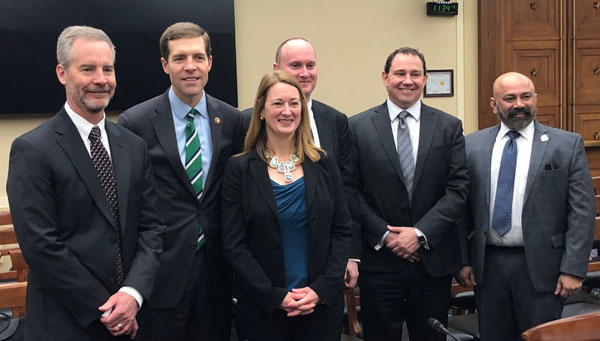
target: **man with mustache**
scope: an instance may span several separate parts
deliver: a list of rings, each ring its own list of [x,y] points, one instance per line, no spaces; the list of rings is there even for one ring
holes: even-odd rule
[[[475,290],[481,340],[520,340],[520,334],[532,326],[560,318],[565,297],[578,292],[586,275],[588,260],[593,239],[595,208],[593,189],[582,140],[580,135],[542,125],[535,120],[537,99],[533,82],[527,77],[514,71],[499,76],[494,83],[490,105],[493,112],[501,119],[501,124],[471,134],[466,137],[466,149],[470,183],[468,213],[459,226],[465,229],[470,240],[470,264],[461,270],[457,280],[464,285],[476,285]]]
[[[158,266],[158,260],[162,247],[161,233],[164,227],[158,213],[150,160],[144,140],[106,119],[105,110],[115,91],[115,49],[109,37],[101,30],[85,26],[66,27],[58,38],[56,75],[66,89],[66,104],[56,115],[38,127],[16,139],[11,148],[7,187],[11,212],[20,247],[30,268],[28,278],[26,340],[106,340],[134,338],[138,329],[136,312],[150,296]]]

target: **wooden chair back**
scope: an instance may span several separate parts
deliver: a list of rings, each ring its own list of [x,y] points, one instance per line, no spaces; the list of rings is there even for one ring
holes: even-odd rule
[[[587,341],[598,340],[600,337],[600,312],[595,313],[584,314],[548,322],[531,328],[525,331],[521,336],[523,340],[530,341],[562,341],[566,340],[573,341]]]
[[[27,282],[18,282],[14,283],[0,284],[0,309],[12,308],[12,317],[25,317],[26,292],[27,286]]]
[[[0,257],[4,257],[3,261],[9,261],[9,256],[8,251],[18,249],[17,238],[14,229],[12,225],[12,219],[9,211],[2,211],[0,214]],[[16,280],[17,276],[17,272],[12,270],[7,270],[7,268],[3,268],[3,269],[0,273],[0,280]]]
[[[12,264],[12,270],[17,272],[17,278],[16,278],[18,282],[27,282],[28,266],[23,256],[22,251],[19,249],[15,250],[8,250]]]
[[[353,289],[346,289],[344,292],[346,306],[347,310],[348,330],[350,336],[354,336],[361,335],[361,327],[359,322],[357,309],[360,305],[360,296],[358,287]]]

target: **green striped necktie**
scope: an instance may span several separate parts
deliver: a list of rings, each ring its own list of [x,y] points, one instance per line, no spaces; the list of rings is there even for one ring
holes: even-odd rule
[[[198,111],[193,107],[186,116],[188,120],[186,127],[186,140],[185,149],[186,153],[185,164],[185,170],[190,180],[195,193],[199,201],[203,193],[203,187],[202,180],[203,176],[202,163],[202,153],[199,136],[195,128],[194,117]],[[198,240],[197,241],[197,250],[204,244],[204,234],[202,228],[200,227]]]

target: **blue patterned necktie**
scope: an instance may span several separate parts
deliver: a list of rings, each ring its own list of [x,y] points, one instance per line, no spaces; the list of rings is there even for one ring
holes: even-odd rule
[[[520,134],[512,130],[507,133],[510,139],[505,145],[502,156],[499,170],[492,221],[492,227],[500,236],[504,236],[511,228],[512,224],[512,208],[515,176],[517,156],[518,151],[517,148],[516,139]]]
[[[412,197],[412,191],[414,172],[414,163],[413,150],[410,136],[410,132],[406,122],[406,117],[411,114],[407,111],[403,111],[398,114],[399,121],[397,132],[397,149],[402,170],[405,184],[408,193],[409,201]]]
[[[199,201],[203,193],[203,186],[202,179],[203,175],[202,164],[202,154],[200,140],[197,132],[195,128],[194,119],[196,113],[198,113],[196,109],[192,108],[186,115],[188,121],[186,125],[186,141],[185,150],[186,154],[185,169],[196,195],[196,196]],[[197,250],[204,244],[204,238],[203,229],[200,227],[197,243]]]

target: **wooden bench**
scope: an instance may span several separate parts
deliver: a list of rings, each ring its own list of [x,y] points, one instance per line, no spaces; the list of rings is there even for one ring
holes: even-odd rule
[[[17,238],[14,229],[12,225],[12,219],[9,211],[0,212],[0,257],[3,257],[2,261],[9,261],[9,251],[18,249]],[[5,271],[0,272],[0,281],[16,280],[17,275],[17,271],[9,270]]]

